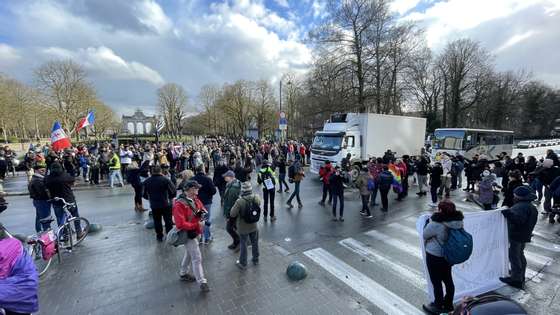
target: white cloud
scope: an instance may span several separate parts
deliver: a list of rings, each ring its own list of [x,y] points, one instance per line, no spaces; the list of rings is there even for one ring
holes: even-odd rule
[[[326,17],[327,14],[326,9],[326,2],[323,0],[314,0],[312,4],[313,16],[316,18],[322,18]]]
[[[124,80],[141,80],[149,82],[157,86],[162,85],[164,81],[160,74],[156,71],[142,64],[135,61],[126,62],[122,57],[117,55],[110,49],[104,46],[98,47],[89,47],[85,49],[81,49],[74,51],[58,47],[50,47],[42,50],[44,53],[51,56],[64,59],[69,58],[83,65],[86,69],[100,72],[112,79]]]
[[[166,16],[162,9],[155,1],[151,0],[144,0],[136,5],[135,8],[138,14],[138,19],[141,23],[154,30],[160,34],[164,33],[171,29],[173,24],[171,20]]]
[[[0,43],[0,65],[7,65],[16,63],[17,61],[21,59],[21,57],[18,52],[15,48],[3,43]]]
[[[278,5],[282,7],[289,8],[289,5],[288,0],[274,0]]]
[[[417,4],[421,2],[423,0],[395,0],[389,5],[391,6],[391,10],[395,11],[402,15],[406,13],[417,6]]]
[[[485,22],[509,16],[529,7],[537,4],[549,6],[553,2],[558,0],[471,0],[467,1],[461,0],[449,0],[435,3],[423,13],[414,12],[403,18],[421,22],[426,24],[426,29],[428,45],[436,48],[440,46],[459,32],[473,28]]]
[[[532,36],[539,33],[533,30],[530,30],[524,33],[516,34],[511,37],[502,45],[495,50],[495,53],[499,53],[499,52],[507,49],[523,41],[528,39]]]

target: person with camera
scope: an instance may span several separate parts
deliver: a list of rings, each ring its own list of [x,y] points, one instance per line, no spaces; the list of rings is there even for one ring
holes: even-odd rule
[[[248,181],[241,184],[241,193],[240,198],[238,198],[230,212],[230,217],[237,218],[237,231],[240,237],[240,256],[236,264],[241,270],[245,270],[247,266],[247,243],[249,239],[252,247],[252,259],[253,265],[258,265],[259,261],[258,234],[258,229],[257,225],[260,214],[260,207],[261,201],[257,194],[253,193],[251,183]]]
[[[332,205],[332,209],[333,221],[337,221],[344,222],[343,214],[344,216],[344,183],[345,179],[343,175],[339,166],[336,166],[333,174],[330,175],[329,182],[331,187],[331,191],[333,198]],[[339,212],[339,218],[337,219],[336,213],[337,203],[341,204],[340,205]]]
[[[207,280],[204,276],[201,253],[197,239],[202,233],[205,222],[206,211],[202,203],[198,197],[198,192],[201,186],[196,180],[186,180],[181,186],[182,193],[175,199],[172,211],[177,230],[186,231],[188,238],[185,244],[185,253],[180,266],[180,280],[188,282],[197,282],[200,286],[201,292],[206,292],[210,291]]]

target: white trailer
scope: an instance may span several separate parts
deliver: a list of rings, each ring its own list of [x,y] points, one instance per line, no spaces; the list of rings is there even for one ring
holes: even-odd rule
[[[311,172],[318,173],[319,169],[327,160],[338,166],[343,158],[350,154],[352,164],[357,166],[373,157],[382,157],[388,149],[396,153],[396,156],[411,155],[419,155],[425,141],[426,119],[417,117],[371,114],[347,113],[343,114],[333,114],[325,124],[322,131],[317,131],[311,148]]]

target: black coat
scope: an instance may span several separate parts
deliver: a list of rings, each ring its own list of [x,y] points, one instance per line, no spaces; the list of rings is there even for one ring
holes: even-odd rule
[[[203,173],[199,172],[191,179],[198,182],[202,186],[199,190],[198,196],[200,200],[204,205],[211,204],[213,196],[215,195],[217,191],[215,186],[212,180],[207,176]]]
[[[127,172],[127,182],[128,182],[134,187],[140,187],[142,184],[140,178],[140,169],[136,168],[132,169],[128,169]]]
[[[30,198],[34,200],[48,200],[49,198],[48,192],[45,183],[44,177],[36,174],[34,175],[33,175],[28,187]]]
[[[514,205],[514,192],[515,188],[516,188],[523,185],[522,181],[520,180],[515,180],[509,182],[505,192],[504,195],[504,200],[502,204],[502,206],[506,206],[511,207]]]
[[[50,194],[51,198],[57,197],[65,199],[66,202],[71,203],[75,203],[75,197],[72,191],[71,186],[74,184],[75,178],[64,171],[60,173],[52,173],[45,178],[45,185]]]
[[[213,178],[213,182],[215,186],[222,190],[225,189],[226,183],[223,177],[223,173],[224,174],[229,170],[227,166],[223,165],[217,165],[214,171]]]
[[[443,174],[443,169],[442,167],[438,165],[439,166],[434,166],[431,171],[430,182],[430,187],[440,187],[442,183],[441,178],[441,177]]]
[[[170,179],[160,174],[155,174],[150,177],[143,182],[144,190],[144,198],[148,199],[150,204],[150,208],[155,209],[162,209],[167,208],[172,206],[172,201],[176,194],[176,188]]]
[[[508,225],[509,239],[518,242],[530,242],[533,230],[536,224],[538,216],[538,212],[535,206],[529,201],[519,201],[513,205],[510,209],[502,210],[502,214],[506,217]]]
[[[329,181],[330,187],[332,194],[342,195],[344,191],[344,181],[342,175],[336,175],[336,173],[334,173],[330,176]]]

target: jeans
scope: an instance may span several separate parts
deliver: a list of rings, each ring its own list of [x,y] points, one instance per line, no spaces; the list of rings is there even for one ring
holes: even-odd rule
[[[371,215],[369,207],[369,199],[370,195],[361,195],[362,205],[362,212],[365,212],[368,216]]]
[[[333,194],[332,207],[333,218],[334,217],[336,217],[336,210],[338,201],[340,202],[339,217],[341,217],[342,219],[344,212],[344,198],[343,193],[335,193],[337,194]]]
[[[432,255],[426,252],[426,263],[430,278],[430,280],[433,286],[435,300],[434,301],[435,304],[440,307],[451,307],[453,304],[453,300],[455,289],[452,277],[452,266],[442,257]],[[446,291],[445,298],[443,295],[443,288],[442,283],[445,284]]]
[[[228,217],[226,220],[226,230],[228,234],[232,237],[233,241],[233,245],[236,246],[238,245],[240,241],[240,237],[238,233],[237,232],[237,218],[235,217]]]
[[[253,263],[258,263],[259,259],[258,236],[258,231],[247,234],[240,234],[240,256],[239,261],[241,265],[246,266],[247,264],[247,242],[249,238],[252,246],[252,259]]]
[[[525,283],[525,275],[527,264],[526,259],[524,255],[525,243],[522,242],[518,242],[510,240],[509,251],[509,257],[511,269],[510,277],[516,282]]]
[[[84,166],[86,167],[82,167],[82,172],[84,181],[88,181],[89,179],[88,174],[89,176],[89,166]]]
[[[121,185],[122,186],[124,186],[124,184],[121,172],[119,171],[121,170],[112,170],[110,171],[109,180],[109,184],[111,188],[115,185],[113,184],[116,178]]]
[[[190,239],[184,244],[185,249],[185,253],[181,263],[180,270],[180,274],[181,276],[192,273],[198,283],[207,283],[207,280],[205,279],[202,264],[202,258],[198,242],[196,238],[194,239]]]
[[[330,189],[330,185],[323,183],[323,190],[321,202],[324,203],[326,199],[328,193],[329,199],[329,203],[331,203],[333,198],[332,199],[332,194]]]
[[[300,186],[301,182],[299,181],[295,181],[294,184],[294,190],[287,202],[290,203],[295,198],[293,197],[297,198],[298,204],[301,205],[302,205],[302,203],[300,197]]]
[[[263,213],[265,218],[266,218],[268,214],[268,210],[269,202],[270,200],[270,217],[275,217],[274,206],[275,192],[274,188],[270,190],[264,189],[263,190],[263,195],[264,203],[263,207],[264,207]]]
[[[60,227],[64,222],[66,215],[63,209],[63,206],[55,202],[54,204],[53,202],[53,209],[57,218],[57,225]],[[69,207],[68,210],[71,214],[71,215],[75,217],[79,217],[79,214],[77,206],[73,206],[75,207]],[[80,222],[81,221],[77,220],[73,223],[75,224],[75,228],[77,232],[81,232],[81,227]]]
[[[537,178],[536,178],[530,183],[530,187],[537,193],[539,203],[541,200],[542,202],[543,194],[543,185],[541,181]]]
[[[376,204],[377,192],[378,194],[379,188],[377,182],[376,184],[373,191],[371,191],[371,198],[370,203],[371,201],[371,206],[375,206]]]
[[[210,231],[211,225],[211,209],[212,205],[211,203],[209,204],[205,204],[204,206],[207,211],[207,215],[203,231],[204,240],[210,240],[211,238],[211,229]]]
[[[381,199],[382,203],[382,209],[386,211],[388,208],[388,194],[390,190],[390,186],[389,188],[380,188]]]
[[[439,186],[431,186],[430,193],[431,191],[431,195],[432,203],[437,203],[438,199],[438,195],[437,197],[438,191]]]
[[[426,192],[428,185],[428,179],[427,175],[417,175],[419,192],[421,193]]]
[[[33,200],[33,204],[36,210],[36,214],[35,229],[37,233],[41,232],[42,231],[46,231],[49,227],[50,229],[50,224],[48,224],[40,223],[40,220],[49,217],[51,213],[51,204],[46,200]]]
[[[289,189],[289,187],[285,179],[286,178],[286,174],[284,173],[279,173],[279,187],[278,191],[281,192],[282,190],[282,185],[285,185],[286,189],[284,190],[288,191]]]
[[[163,231],[162,218],[164,219],[166,231],[167,233],[171,230],[173,226],[172,217],[172,211],[171,206],[164,208],[152,208],[152,214],[154,222],[154,227],[156,234],[158,238],[163,238]]]

